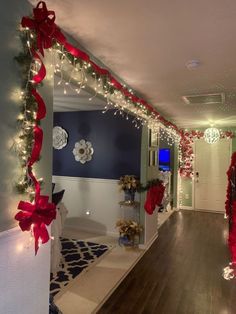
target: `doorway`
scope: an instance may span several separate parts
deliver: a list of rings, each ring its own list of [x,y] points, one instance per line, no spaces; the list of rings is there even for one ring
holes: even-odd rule
[[[230,163],[231,147],[231,140],[225,139],[220,139],[217,143],[211,144],[206,143],[203,139],[195,141],[195,149],[194,194],[194,206],[195,210],[202,210],[212,212],[218,212],[223,213],[225,206],[226,191],[227,185],[227,177],[226,173],[228,169]]]

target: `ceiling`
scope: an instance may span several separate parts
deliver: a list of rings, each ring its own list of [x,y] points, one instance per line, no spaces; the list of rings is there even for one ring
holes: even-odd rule
[[[236,42],[235,38],[236,20],[236,0],[230,0],[181,0],[177,1],[155,0],[121,0],[117,1],[105,0],[92,0],[88,1],[76,0],[46,0],[48,8],[56,12],[56,23],[71,35],[93,55],[104,63],[108,68],[140,94],[161,112],[164,116],[182,127],[195,127],[208,126],[211,120],[215,122],[217,126],[236,126]],[[200,104],[186,105],[182,99],[183,95],[214,93],[225,92],[225,104],[204,105]],[[186,66],[186,62],[193,59],[199,60],[200,64],[196,69],[189,70]]]

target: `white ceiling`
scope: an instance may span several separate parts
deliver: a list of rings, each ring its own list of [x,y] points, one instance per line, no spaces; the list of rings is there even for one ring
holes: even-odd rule
[[[236,0],[180,0],[176,1],[160,0],[121,0],[117,1],[105,0],[56,0],[46,0],[48,8],[56,12],[56,23],[70,34],[82,45],[129,85],[140,93],[153,105],[168,118],[180,126],[187,127],[197,127],[209,124],[209,120],[216,121],[218,126],[227,126],[236,125],[236,42],[235,38],[236,22]],[[184,95],[195,94],[213,93],[216,92],[226,92],[226,105],[186,105],[180,97]],[[188,70],[185,65],[190,59],[197,59],[202,63],[196,70]]]

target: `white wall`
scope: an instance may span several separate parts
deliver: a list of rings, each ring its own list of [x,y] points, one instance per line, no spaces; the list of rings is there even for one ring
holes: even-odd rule
[[[118,180],[95,179],[89,178],[67,177],[59,176],[53,176],[53,180],[56,184],[55,188],[55,192],[65,188],[65,193],[63,199],[63,201],[69,212],[67,217],[66,226],[70,226],[76,228],[97,233],[112,235],[118,235],[117,230],[115,227],[116,221],[120,218],[132,218],[127,216],[123,209],[121,209],[118,203],[124,199],[123,191],[119,192]],[[89,210],[91,213],[88,217],[85,210]]]
[[[15,193],[13,189],[19,167],[17,160],[10,148],[12,141],[17,129],[16,120],[19,110],[19,100],[14,97],[16,88],[20,86],[21,81],[17,66],[13,59],[20,49],[20,44],[16,30],[23,15],[27,15],[33,10],[26,1],[9,0],[0,2],[0,32],[2,43],[1,48],[0,71],[0,107],[1,117],[0,130],[1,134],[0,149],[0,171],[1,175],[0,194],[0,231],[6,230],[15,225],[14,216],[16,214],[17,203],[21,197]],[[19,227],[0,233],[0,314],[48,314],[49,280],[50,250],[50,244],[42,246],[37,256],[34,256],[34,247],[32,243],[27,249],[29,242],[29,234],[21,232]],[[45,134],[46,133],[42,156],[38,170],[38,175],[43,176],[45,180],[44,193],[50,193],[51,185],[52,146],[51,141],[52,119],[52,86],[49,86],[49,82],[45,82],[42,93],[47,103],[47,109],[48,113],[46,121],[42,123]]]

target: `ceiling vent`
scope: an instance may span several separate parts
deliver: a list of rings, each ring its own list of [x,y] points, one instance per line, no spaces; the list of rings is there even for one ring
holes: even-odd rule
[[[207,105],[212,104],[210,105],[219,104],[224,104],[225,100],[225,94],[223,93],[219,93],[215,94],[208,94],[194,95],[182,96],[182,98],[186,104],[190,105],[205,104]]]

